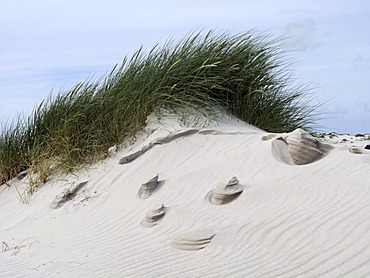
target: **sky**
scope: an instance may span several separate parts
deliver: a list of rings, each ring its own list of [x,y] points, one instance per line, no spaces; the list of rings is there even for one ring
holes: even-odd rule
[[[284,50],[288,50],[287,59],[294,62],[290,67],[293,71],[294,83],[309,84],[315,103],[320,105],[319,111],[322,120],[318,121],[317,131],[357,134],[370,132],[370,1],[364,0],[306,0],[243,0],[181,0],[153,1],[145,0],[129,1],[107,0],[0,0],[0,124],[10,122],[18,115],[29,115],[35,106],[52,92],[58,92],[67,90],[79,82],[104,75],[108,72],[126,56],[130,56],[141,46],[148,50],[158,43],[163,43],[170,37],[180,39],[192,32],[202,30],[229,31],[232,35],[253,30],[258,33],[268,32],[273,37],[284,37]]]

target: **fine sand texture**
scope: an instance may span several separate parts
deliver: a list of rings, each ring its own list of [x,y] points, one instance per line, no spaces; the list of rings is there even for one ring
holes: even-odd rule
[[[153,117],[149,118],[147,129],[137,135],[134,144],[111,151],[110,157],[97,164],[73,174],[55,174],[31,196],[25,194],[28,178],[27,174],[0,187],[0,277],[370,277],[370,152],[359,147],[357,152],[351,147],[335,147],[322,142],[300,129],[285,134],[271,134],[226,116],[219,122],[204,127],[180,126],[175,116],[167,115],[159,122]]]

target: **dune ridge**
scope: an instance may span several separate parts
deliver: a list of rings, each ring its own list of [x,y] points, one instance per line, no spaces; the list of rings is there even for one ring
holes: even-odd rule
[[[170,117],[160,124],[149,122],[148,133],[141,134],[133,146],[117,150],[116,154],[100,163],[74,174],[55,175],[29,199],[29,205],[22,204],[17,196],[16,188],[21,192],[26,186],[27,176],[22,180],[13,180],[10,187],[0,187],[0,241],[12,247],[0,253],[0,273],[10,277],[171,277],[303,277],[324,276],[365,277],[370,275],[370,180],[368,152],[357,154],[341,148],[328,147],[323,155],[316,157],[308,154],[310,162],[300,165],[295,163],[285,142],[277,139],[296,134],[270,134],[233,119],[225,118],[219,123],[203,128],[190,129],[179,126],[177,121]],[[229,203],[214,205],[206,196],[219,185],[227,185],[232,177],[237,177],[229,185],[243,191]],[[86,184],[57,210],[50,207],[54,197],[74,185],[89,180]],[[141,185],[157,175],[164,184],[146,199],[137,198]],[[128,163],[120,164],[121,159],[148,146],[151,142],[160,142]],[[293,164],[283,162],[290,157]],[[148,229],[142,221],[150,223]],[[323,145],[312,143],[318,148]],[[22,243],[27,238],[33,239]]]

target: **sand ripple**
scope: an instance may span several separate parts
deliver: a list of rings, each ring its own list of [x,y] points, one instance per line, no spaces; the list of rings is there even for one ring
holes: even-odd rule
[[[36,192],[29,205],[20,204],[15,186],[0,188],[0,241],[5,246],[17,245],[15,256],[13,251],[0,252],[0,276],[9,277],[341,277],[370,277],[370,192],[369,155],[357,155],[336,148],[332,150],[316,142],[302,131],[285,134],[267,135],[241,132],[230,126],[230,130],[178,133],[177,140],[157,139],[158,144],[132,163],[118,166],[115,157],[92,168],[88,173],[82,171],[64,178],[54,177]],[[88,190],[100,192],[86,201],[89,205],[83,206],[65,203],[61,210],[50,209],[50,200],[76,179],[89,180]],[[23,240],[29,237],[35,238],[37,244],[23,246]],[[213,205],[227,201],[230,196],[239,198],[228,205]],[[252,184],[244,194],[248,186],[239,184],[238,179]],[[20,190],[26,178],[14,183]],[[80,190],[74,198],[85,198]],[[215,188],[216,183],[225,179],[224,183]],[[164,179],[167,185],[161,188]],[[162,202],[168,207],[159,207]],[[305,163],[299,167],[290,166]],[[271,151],[278,162],[272,158]]]

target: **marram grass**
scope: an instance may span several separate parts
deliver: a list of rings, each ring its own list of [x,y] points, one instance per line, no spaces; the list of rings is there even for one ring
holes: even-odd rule
[[[46,99],[33,112],[28,118],[20,117],[13,123],[4,127],[0,136],[0,184],[5,183],[25,169],[32,169],[40,179],[34,183],[45,181],[48,175],[56,168],[69,171],[100,159],[110,146],[122,143],[127,137],[136,133],[144,126],[148,115],[163,108],[184,113],[188,116],[199,114],[213,118],[220,109],[236,117],[260,128],[272,132],[283,132],[290,131],[298,127],[309,128],[313,122],[315,107],[309,106],[308,95],[304,87],[292,88],[290,74],[287,70],[278,44],[264,36],[247,33],[233,35],[211,32],[193,34],[177,43],[170,41],[161,47],[156,46],[147,54],[140,49],[129,59],[125,58],[121,66],[115,68],[106,76],[100,79],[80,83],[68,91]]]

